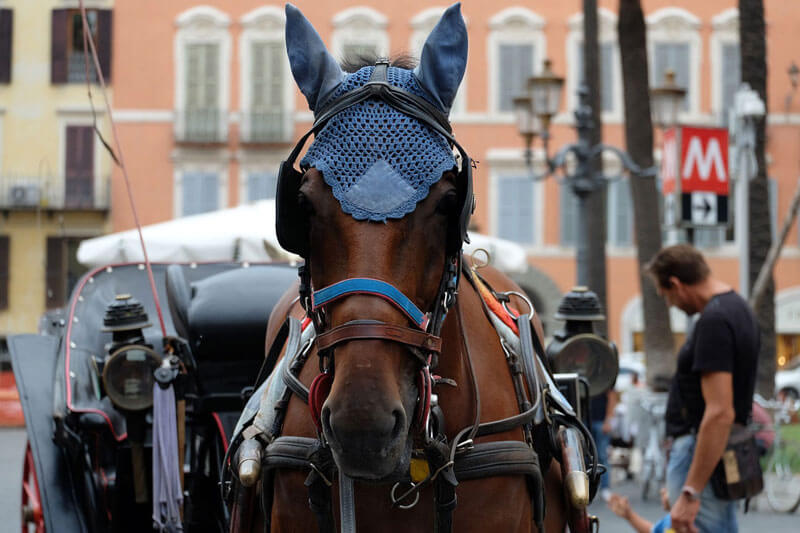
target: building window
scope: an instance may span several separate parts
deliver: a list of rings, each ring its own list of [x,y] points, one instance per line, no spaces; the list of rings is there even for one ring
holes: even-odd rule
[[[0,310],[8,309],[9,305],[9,290],[10,268],[10,237],[6,235],[2,235],[0,238]]]
[[[534,203],[535,182],[528,175],[502,175],[497,177],[497,204],[496,208],[497,224],[496,236],[523,244],[533,244],[535,240]]]
[[[737,8],[730,8],[712,18],[712,34],[710,40],[712,63],[712,110],[718,118],[720,124],[727,125],[729,120],[729,112],[733,107],[735,94],[741,83],[740,53],[739,46],[738,12]]]
[[[621,247],[633,245],[633,209],[630,186],[630,182],[625,179],[619,179],[609,183],[607,189],[607,210],[608,230],[607,241],[609,245]]]
[[[13,11],[10,9],[0,9],[0,83],[10,83],[11,79],[12,62],[13,26]]]
[[[622,90],[620,61],[617,40],[617,16],[607,9],[601,7],[598,11],[599,71],[599,78],[601,93],[601,105],[604,121],[622,121]],[[569,32],[567,39],[569,66],[566,92],[570,109],[575,109],[579,103],[577,91],[585,76],[584,67],[583,20],[582,13],[571,16],[568,22]]]
[[[188,171],[183,173],[182,178],[182,207],[181,216],[187,216],[199,214],[216,210],[220,208],[220,191],[219,178],[218,174],[214,172],[194,171]]]
[[[218,143],[227,140],[228,124],[229,68],[230,60],[230,37],[228,32],[229,18],[223,13],[209,6],[198,6],[183,13],[177,17],[176,52],[176,138],[179,142],[196,143]]]
[[[253,202],[265,199],[275,199],[277,183],[277,176],[274,172],[260,171],[255,171],[247,173],[246,194],[246,202]]]
[[[650,63],[653,67],[650,72],[650,81],[653,86],[663,84],[665,73],[668,69],[674,71],[676,83],[687,90],[682,109],[688,113],[698,114],[700,107],[700,71],[701,41],[699,32],[700,24],[699,19],[684,9],[670,7],[658,10],[647,17],[647,30],[650,47]]]
[[[274,6],[263,6],[242,17],[241,22],[243,29],[240,45],[241,74],[240,97],[242,104],[242,115],[241,132],[244,142],[253,143],[281,143],[291,141],[294,126],[292,114],[294,98],[293,85],[289,72],[284,39],[285,16],[282,10]]]
[[[527,79],[541,69],[542,61],[546,56],[543,18],[529,10],[519,7],[510,7],[490,18],[489,53],[490,74],[489,79],[489,92],[490,110],[510,117],[513,109],[512,102],[513,97],[525,93],[527,89]]]
[[[97,83],[97,75],[90,49],[88,59],[84,51],[84,38],[82,17],[79,9],[70,8],[52,10],[51,41],[51,80],[52,84],[73,83],[86,83],[86,64],[88,60],[89,81]],[[87,9],[86,13],[90,34],[96,45],[99,63],[105,80],[109,83],[111,76],[112,10]]]
[[[381,13],[371,8],[362,6],[346,9],[336,14],[333,18],[333,25],[332,48],[334,56],[341,60],[353,60],[357,61],[362,57],[386,57],[389,52],[389,39],[386,30],[388,23],[387,17]]]
[[[559,210],[560,232],[560,245],[565,246],[576,246],[578,231],[577,225],[578,199],[574,193],[570,184],[563,180],[559,180],[559,191],[560,201]]]
[[[70,295],[79,280],[88,269],[77,261],[77,253],[78,247],[83,238],[77,237],[60,237],[48,237],[46,243],[46,278],[45,283],[46,309],[52,309],[62,307],[67,303]]]
[[[409,44],[412,56],[418,61],[423,47],[426,40],[446,9],[438,7],[433,7],[422,11],[412,18],[411,22],[412,32]],[[451,116],[466,113],[466,84],[467,75],[466,71],[454,99],[450,112]]]
[[[65,129],[64,164],[65,173],[64,208],[92,208],[94,204],[95,160],[95,138],[94,127],[87,125],[67,125]]]

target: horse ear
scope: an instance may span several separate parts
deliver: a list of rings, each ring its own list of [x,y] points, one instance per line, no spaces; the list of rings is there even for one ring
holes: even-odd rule
[[[444,111],[448,114],[466,69],[468,43],[466,27],[460,11],[460,3],[456,3],[446,10],[428,37],[422,49],[419,65],[415,68],[414,73],[420,83],[437,102]]]
[[[285,31],[287,52],[293,76],[301,91],[305,96],[312,111],[325,101],[342,81],[345,75],[335,59],[327,50],[322,40],[312,25],[296,7],[290,4],[285,4],[286,20]]]

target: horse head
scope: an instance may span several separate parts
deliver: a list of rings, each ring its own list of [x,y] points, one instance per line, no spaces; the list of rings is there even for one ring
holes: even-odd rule
[[[282,168],[278,188],[278,233],[283,246],[305,257],[313,297],[307,300],[321,341],[325,337],[328,347],[320,351],[327,395],[318,413],[319,426],[332,451],[340,471],[357,479],[386,480],[407,471],[413,440],[425,416],[425,388],[430,391],[428,367],[438,331],[431,331],[450,271],[447,266],[458,256],[472,208],[471,178],[467,156],[450,135],[446,117],[465,69],[467,44],[464,24],[458,3],[447,10],[424,44],[419,66],[412,70],[402,63],[378,62],[345,73],[326,49],[317,32],[296,8],[287,5],[286,40],[292,73],[315,115],[314,140],[300,163],[301,173],[293,167],[308,135],[302,139]],[[461,151],[461,166],[454,155],[454,145]]]

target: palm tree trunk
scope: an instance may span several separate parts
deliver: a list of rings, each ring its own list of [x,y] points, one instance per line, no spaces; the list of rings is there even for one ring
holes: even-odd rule
[[[749,282],[752,287],[768,254],[772,238],[765,151],[766,135],[766,116],[756,121],[756,145],[755,149],[758,166],[757,176],[749,183]],[[739,0],[739,26],[742,81],[748,83],[759,95],[768,111],[766,85],[767,75],[766,52],[766,39],[763,0]],[[774,376],[776,368],[775,353],[775,332],[774,281],[770,275],[762,297],[754,310],[761,330],[761,347],[759,358],[756,390],[766,397],[771,397],[774,392]]]
[[[643,266],[662,246],[658,201],[659,195],[654,177],[631,176],[631,192],[634,211],[634,228],[636,239],[644,323],[644,347],[647,366],[647,382],[658,388],[670,378],[675,370],[675,352],[667,305],[657,294],[654,284],[644,272]],[[635,163],[642,169],[653,167],[653,134],[650,106],[645,22],[640,0],[619,0],[618,35],[622,67],[625,108],[625,130],[627,151]]]

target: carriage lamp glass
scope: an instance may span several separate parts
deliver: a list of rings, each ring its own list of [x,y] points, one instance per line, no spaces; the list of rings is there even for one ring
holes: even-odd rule
[[[610,389],[614,384],[618,371],[617,359],[613,348],[607,341],[596,335],[587,333],[578,335],[568,338],[560,348],[559,353],[551,361],[553,373],[576,373],[585,378],[589,385],[589,396],[596,396]]]
[[[528,90],[532,99],[532,108],[534,113],[540,117],[543,123],[547,123],[551,117],[558,113],[560,109],[561,92],[564,82],[564,78],[557,76],[552,70],[552,64],[549,59],[545,59],[543,63],[543,68],[541,73],[537,76],[533,76],[528,79]]]
[[[668,128],[677,124],[678,120],[678,116],[686,94],[686,89],[677,85],[675,79],[675,73],[672,69],[667,69],[664,74],[664,82],[662,86],[653,87],[650,92],[653,124],[657,127],[662,128]]]
[[[152,406],[153,400],[154,371],[161,365],[162,357],[150,348],[142,345],[129,345],[121,348],[110,355],[103,368],[102,378],[106,393],[114,404],[119,408],[131,411],[143,410]]]
[[[589,396],[593,397],[604,393],[614,385],[618,372],[618,361],[616,346],[595,333],[594,322],[605,319],[600,302],[596,294],[583,285],[574,288],[564,296],[554,317],[559,320],[565,320],[564,327],[554,333],[552,342],[547,346],[546,354],[554,373],[576,373],[589,383]]]

